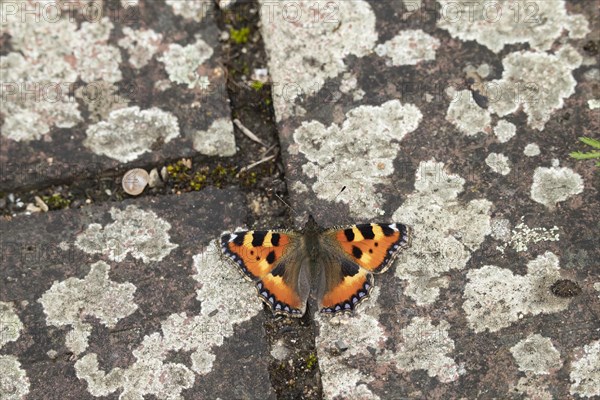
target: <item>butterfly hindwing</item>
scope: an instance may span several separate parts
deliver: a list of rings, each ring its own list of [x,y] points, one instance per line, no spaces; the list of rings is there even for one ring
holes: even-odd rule
[[[322,276],[318,295],[320,299],[320,306],[321,312],[329,314],[341,312],[352,312],[359,303],[368,298],[373,285],[373,277],[370,272],[362,268],[347,257],[339,257],[332,254],[324,260],[321,272]]]
[[[295,244],[299,239],[297,233],[286,231],[271,231],[253,231],[237,232],[226,234],[221,237],[221,247],[224,254],[235,263],[246,276],[255,281],[259,298],[269,306],[273,313],[299,317],[304,314],[307,295],[304,289],[307,285],[305,276],[300,272],[301,266]]]
[[[391,265],[394,259],[400,252],[400,251],[409,247],[411,240],[411,229],[406,225],[397,223],[387,224],[382,224],[372,223],[355,225],[330,231],[346,254],[361,267],[374,273],[382,273]]]

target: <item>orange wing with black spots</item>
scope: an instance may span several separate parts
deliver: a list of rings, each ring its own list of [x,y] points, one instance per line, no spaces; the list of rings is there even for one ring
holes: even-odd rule
[[[376,273],[381,273],[389,268],[396,256],[404,249],[409,248],[411,241],[411,231],[410,227],[399,223],[387,224],[380,224],[372,223],[370,224],[362,224],[351,226],[331,232],[335,235],[336,240],[348,256],[361,267],[369,271]]]
[[[395,257],[404,249],[410,246],[411,232],[408,226],[397,223],[393,224],[364,224],[335,229],[327,230],[324,234],[331,239],[326,248],[341,248],[341,252],[333,250],[330,259],[324,262],[323,271],[325,278],[321,281],[326,287],[322,289],[321,302],[321,311],[325,313],[352,312],[359,303],[368,298],[373,286],[373,273],[380,273],[388,269]]]
[[[303,316],[306,306],[306,302],[308,295],[299,290],[299,265],[296,257],[290,257],[290,253],[297,253],[291,244],[292,240],[297,238],[293,232],[275,231],[255,231],[237,232],[226,234],[221,237],[221,247],[224,254],[235,263],[240,270],[248,277],[256,282],[256,288],[260,299],[270,307],[273,313],[299,317]],[[304,287],[308,285],[304,282]]]

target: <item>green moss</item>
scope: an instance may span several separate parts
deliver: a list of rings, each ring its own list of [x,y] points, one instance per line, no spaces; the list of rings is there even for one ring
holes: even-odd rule
[[[67,208],[70,204],[72,200],[65,198],[59,193],[55,193],[50,196],[42,196],[42,200],[47,204],[49,209],[54,210],[62,209]]]
[[[205,173],[198,171],[193,175],[193,176],[190,182],[190,186],[192,190],[196,191],[200,190],[206,185],[207,177]]]
[[[233,42],[237,44],[245,44],[248,40],[248,39],[250,32],[250,28],[248,27],[244,27],[238,30],[231,28],[230,29],[230,37]]]
[[[253,81],[250,85],[254,90],[259,91],[264,87],[264,83],[259,81]]]
[[[174,182],[177,185],[186,182],[191,178],[189,174],[190,169],[181,159],[175,163],[167,165],[167,172],[169,176]]]
[[[316,364],[317,364],[318,360],[315,354],[313,353],[311,353],[307,356],[306,361],[306,366],[308,370],[313,369]]]

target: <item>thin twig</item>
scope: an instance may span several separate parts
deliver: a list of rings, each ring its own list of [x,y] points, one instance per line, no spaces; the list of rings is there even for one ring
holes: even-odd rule
[[[247,128],[246,128],[237,118],[233,120],[233,122],[242,132],[243,133],[252,140],[260,144],[265,147],[267,147],[267,145],[251,131]]]
[[[236,177],[239,177],[241,173],[245,172],[263,163],[271,160],[275,158],[275,155],[271,155],[251,164],[240,169],[241,170],[237,173]]]

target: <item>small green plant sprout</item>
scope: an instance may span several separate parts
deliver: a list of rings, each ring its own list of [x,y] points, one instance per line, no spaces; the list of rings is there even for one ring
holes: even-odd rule
[[[585,137],[580,137],[579,140],[585,144],[596,149],[588,152],[581,152],[579,151],[571,152],[570,155],[572,157],[579,160],[594,159],[600,159],[600,141],[591,138]],[[600,161],[596,161],[596,166],[600,167]]]
[[[259,91],[263,88],[264,84],[263,82],[256,80],[254,80],[250,85],[255,91]]]
[[[248,39],[250,32],[250,28],[248,27],[244,27],[238,30],[231,28],[230,31],[230,36],[233,42],[237,44],[245,44],[248,40]]]

